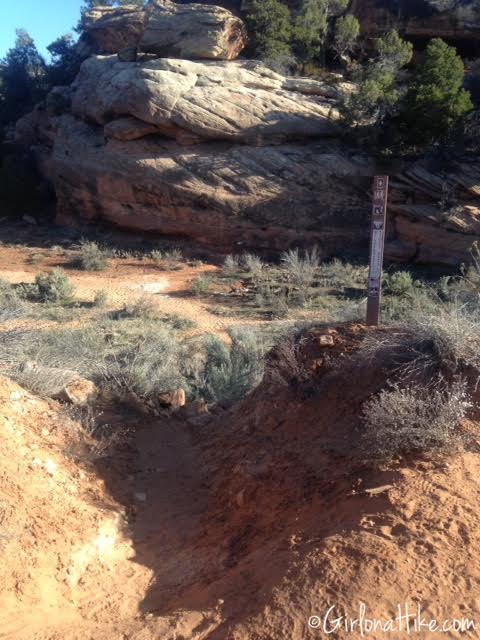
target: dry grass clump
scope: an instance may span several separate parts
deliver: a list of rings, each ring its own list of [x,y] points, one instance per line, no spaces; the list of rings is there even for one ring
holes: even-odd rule
[[[317,248],[315,247],[310,251],[306,250],[302,256],[297,248],[283,253],[281,259],[282,265],[288,281],[298,290],[298,294],[301,304],[304,304],[316,277],[320,262]]]
[[[106,290],[102,289],[96,291],[94,297],[93,302],[93,306],[99,308],[104,308],[107,306],[108,302],[108,293]]]
[[[241,270],[241,264],[239,256],[229,255],[225,259],[222,268],[222,272],[224,276],[229,277],[234,277],[238,275]]]
[[[118,455],[118,450],[127,443],[129,430],[125,425],[119,425],[101,424],[100,419],[102,414],[97,412],[92,406],[81,407],[70,405],[64,405],[63,412],[65,419],[64,426],[69,432],[69,445],[64,452],[65,456],[78,462],[93,462],[101,459],[110,458]]]
[[[401,297],[413,294],[415,285],[413,278],[410,272],[406,271],[398,271],[391,274],[387,274],[385,278],[385,287],[390,293]]]
[[[336,258],[328,262],[323,263],[319,266],[318,275],[319,279],[323,286],[332,289],[342,290],[347,289],[362,288],[366,291],[368,274],[368,267],[364,265],[355,265]]]
[[[45,274],[37,274],[34,284],[24,285],[20,290],[20,294],[29,300],[41,302],[48,302],[60,304],[68,304],[73,301],[75,289],[73,285],[62,268],[55,268],[52,272]]]
[[[289,312],[288,295],[286,288],[281,283],[277,283],[273,280],[266,278],[258,282],[254,299],[254,302],[257,307],[267,309],[271,318],[278,319],[287,317]]]
[[[77,377],[76,372],[71,370],[59,368],[40,366],[32,362],[28,361],[21,364],[21,365],[11,370],[10,375],[14,379],[22,386],[28,389],[32,392],[43,397],[53,397],[60,393],[63,389]]]
[[[361,442],[361,449],[369,458],[382,459],[390,459],[395,456],[426,452],[450,447],[454,443],[457,429],[460,422],[472,405],[469,396],[465,382],[457,381],[452,385],[443,387],[411,384],[404,387],[395,384],[391,389],[384,389],[363,406],[363,423],[364,429]]]
[[[260,257],[253,254],[247,254],[242,255],[242,265],[244,266],[247,276],[254,280],[255,280],[261,277],[264,266],[264,264]]]
[[[158,308],[151,296],[144,294],[127,303],[119,310],[112,312],[111,318],[117,320],[132,318],[142,319],[146,320],[157,319],[159,316]]]
[[[24,316],[28,311],[26,302],[20,297],[14,287],[7,281],[0,278],[0,323],[4,322]]]
[[[441,375],[450,380],[456,375],[465,375],[472,371],[480,374],[480,317],[467,311],[465,308],[456,306],[445,306],[432,315],[421,315],[409,321],[408,325],[399,325],[395,330],[374,336],[365,341],[360,351],[360,357],[378,360],[396,366],[403,377],[410,376],[424,377]]]
[[[425,452],[447,447],[458,438],[458,425],[472,406],[471,394],[477,389],[480,378],[480,319],[478,315],[473,315],[464,308],[450,306],[438,311],[435,315],[420,316],[414,321],[386,332],[380,332],[365,340],[357,355],[359,363],[365,364],[365,359],[384,369],[387,377],[387,387],[364,404],[363,423],[362,451],[367,457],[384,458],[416,452]]]
[[[133,315],[112,319],[107,317],[98,318],[79,328],[39,331],[35,329],[0,332],[0,371],[36,393],[48,396],[54,396],[77,375],[93,380],[100,389],[108,390],[120,398],[132,393],[139,399],[154,400],[161,393],[182,387],[190,398],[201,398],[226,406],[239,399],[259,381],[263,368],[264,342],[251,331],[231,331],[232,345],[226,345],[220,339],[211,337],[205,341],[182,334],[177,329],[185,330],[185,324],[170,318],[162,319],[141,315]]]

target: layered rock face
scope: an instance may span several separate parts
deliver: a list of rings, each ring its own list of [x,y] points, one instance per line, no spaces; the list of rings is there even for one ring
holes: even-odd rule
[[[354,253],[365,250],[368,234],[365,195],[373,168],[370,159],[343,149],[334,139],[338,132],[334,102],[341,88],[310,80],[288,79],[253,61],[204,63],[167,59],[138,63],[120,63],[113,57],[87,59],[72,90],[71,113],[52,117],[40,109],[19,123],[17,130],[25,139],[41,141],[37,149],[41,163],[56,187],[59,221],[87,221],[106,220],[122,228],[186,236],[226,252],[241,246],[276,251],[297,243],[307,245],[317,241],[327,256],[348,248]]]
[[[183,5],[167,0],[150,0],[144,10],[132,5],[114,8],[101,6],[84,13],[82,20],[83,34],[80,41],[79,52],[86,57],[92,54],[109,54],[118,53],[124,49],[132,48],[159,56],[170,56],[188,59],[208,59],[231,60],[237,58],[246,45],[247,41],[246,29],[242,20],[227,9],[217,6],[194,3]]]
[[[439,168],[434,161],[423,160],[405,166],[402,171],[393,176],[389,212],[390,219],[386,249],[386,258],[403,262],[457,266],[462,263],[471,263],[471,245],[480,239],[480,162],[469,157],[452,161],[448,168]]]
[[[78,224],[105,221],[125,229],[190,238],[224,253],[247,249],[274,253],[292,246],[317,244],[323,257],[339,255],[357,259],[368,252],[372,176],[387,172],[392,177],[386,257],[394,261],[457,265],[470,259],[470,248],[480,235],[480,162],[471,159],[451,161],[447,169],[426,160],[378,168],[372,158],[340,141],[337,110],[338,98],[353,87],[339,81],[333,85],[311,79],[283,77],[255,61],[196,61],[143,54],[137,61],[119,61],[118,56],[93,56],[85,61],[72,88],[55,88],[46,103],[17,124],[18,137],[35,149],[41,169],[53,184],[57,195],[58,221]],[[170,2],[152,1],[146,12],[128,6],[118,10],[98,9],[98,22],[105,21],[102,39],[105,47],[116,48],[149,33],[148,26],[158,24],[146,13],[169,10]],[[116,28],[109,32],[105,25],[116,16],[132,25],[115,41]],[[206,14],[194,4],[175,8],[177,18],[185,7],[198,12],[200,25]]]
[[[480,36],[480,0],[352,0],[350,10],[357,16],[361,23],[363,36],[377,36],[392,28],[398,29],[410,37],[426,38],[439,37],[459,41],[476,41]]]
[[[149,137],[127,142],[112,140],[105,142],[102,130],[66,115],[55,120],[56,135],[52,154],[47,160],[55,185],[58,201],[58,221],[70,223],[105,221],[122,228],[191,238],[210,248],[225,252],[236,251],[246,248],[275,252],[295,244],[308,245],[317,242],[324,256],[351,251],[352,256],[363,252],[368,243],[367,210],[364,205],[365,177],[372,174],[373,168],[368,159],[347,153],[334,143],[320,142],[310,145],[283,145],[256,147],[220,142],[209,142],[185,148],[164,138]]]
[[[335,120],[338,116],[332,100],[339,94],[338,90],[323,83],[307,80],[285,78],[252,61],[229,63],[198,63],[184,60],[164,59],[135,64],[120,62],[114,57],[104,58],[91,58],[84,63],[74,87],[71,113],[82,119],[106,126],[106,137],[125,139],[139,138],[156,132],[167,136],[191,141],[212,140],[226,140],[254,144],[278,142],[336,134]]]

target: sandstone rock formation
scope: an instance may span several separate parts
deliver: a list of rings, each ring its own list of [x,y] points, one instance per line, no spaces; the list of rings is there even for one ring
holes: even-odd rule
[[[293,144],[259,147],[219,142],[208,142],[184,148],[166,138],[150,137],[126,142],[105,140],[102,129],[83,122],[69,115],[53,119],[55,142],[51,151],[44,146],[42,164],[51,177],[57,194],[58,221],[71,223],[92,222],[102,219],[122,228],[192,238],[211,248],[226,252],[248,247],[276,252],[296,243],[308,245],[317,241],[325,256],[349,250],[353,253],[364,251],[368,240],[366,193],[374,169],[372,163],[361,154],[352,153],[332,141],[318,141],[309,145]]]
[[[124,228],[195,238],[205,244],[228,252],[234,247],[248,246],[276,251],[296,242],[307,244],[317,240],[327,256],[348,246],[353,253],[365,246],[367,236],[365,196],[373,165],[364,155],[343,149],[333,139],[337,132],[333,99],[341,89],[310,80],[287,79],[252,61],[203,63],[169,59],[138,63],[121,63],[113,58],[91,58],[84,63],[72,93],[72,113],[52,117],[40,109],[19,123],[18,131],[43,142],[37,150],[44,171],[51,176],[57,194],[58,220],[92,221],[102,219]],[[179,145],[172,137],[183,142],[200,142],[193,146]]]
[[[409,0],[352,0],[350,10],[357,16],[361,23],[363,36],[377,36],[392,28],[398,29],[408,36],[414,38],[427,38],[438,37],[463,42],[479,40],[480,32],[480,0],[419,0],[415,1]]]
[[[227,252],[249,248],[274,253],[296,244],[307,246],[317,243],[323,256],[341,255],[355,257],[366,254],[368,248],[371,178],[378,171],[391,173],[392,183],[386,257],[394,260],[455,265],[468,260],[470,247],[480,234],[480,163],[471,160],[451,162],[448,170],[425,160],[389,168],[377,167],[371,157],[338,141],[335,100],[348,87],[298,78],[285,78],[252,61],[202,62],[168,59],[132,63],[118,62],[115,56],[87,59],[72,89],[61,92],[64,115],[55,115],[58,109],[40,107],[17,124],[18,136],[29,144],[34,143],[40,167],[56,188],[58,221],[77,224],[102,220],[125,229],[191,238],[207,246]]]
[[[202,139],[228,140],[245,143],[276,142],[335,133],[337,113],[331,100],[340,91],[323,83],[300,79],[292,80],[283,77],[252,61],[228,63],[199,63],[183,60],[163,59],[135,64],[118,62],[116,57],[102,58],[92,57],[83,64],[74,88],[72,113],[79,118],[107,126],[106,135],[123,139],[142,137],[156,131],[173,138],[188,133]],[[129,121],[115,126],[115,119],[127,116]]]
[[[41,170],[56,188],[58,220],[75,224],[102,220],[126,229],[191,238],[225,253],[246,248],[274,253],[296,244],[307,246],[317,242],[323,257],[339,254],[356,257],[368,251],[371,178],[378,171],[390,173],[392,184],[386,255],[391,260],[454,265],[469,260],[470,247],[480,235],[480,162],[452,160],[448,168],[426,160],[398,164],[393,168],[378,167],[372,158],[340,141],[336,106],[340,97],[353,88],[337,79],[335,84],[304,78],[287,78],[254,61],[194,60],[156,57],[175,53],[183,58],[236,57],[246,41],[242,22],[227,10],[207,3],[175,4],[167,0],[151,0],[144,11],[130,5],[115,9],[99,7],[86,14],[83,22],[91,49],[123,54],[87,58],[72,88],[56,88],[43,105],[18,123],[17,135],[25,144],[34,146]],[[366,37],[395,26],[422,36],[444,33],[453,37],[459,28],[466,39],[479,28],[476,19],[480,1],[426,0],[413,4],[405,0],[353,0],[352,9],[360,16]],[[144,51],[135,62],[138,47]]]
[[[236,58],[246,45],[247,39],[246,29],[243,21],[226,9],[216,6],[195,4],[189,5],[179,5],[169,0],[151,0],[147,10],[147,20],[145,29],[139,45],[141,51],[152,53],[163,56],[169,55],[181,58],[194,59],[219,59],[230,60]]]
[[[119,53],[126,49],[138,49],[144,53],[188,59],[214,59],[229,60],[237,58],[247,43],[247,33],[243,21],[229,10],[222,7],[196,3],[183,5],[167,0],[151,0],[143,10],[134,5],[126,5],[122,7],[109,7],[99,6],[83,14],[81,26],[83,31],[78,48],[79,53],[85,57],[94,54],[108,54]]]
[[[470,251],[472,244],[480,238],[480,162],[465,158],[452,161],[447,169],[438,168],[433,161],[423,160],[406,167],[393,178],[390,208],[390,239],[386,248],[387,257],[404,262],[432,263],[456,266],[463,262],[471,262]]]
[[[120,7],[99,6],[82,14],[81,26],[83,33],[78,48],[80,54],[86,57],[92,53],[103,54],[110,54],[117,53],[126,47],[136,47],[143,33],[146,19],[145,11],[136,6],[127,6]]]

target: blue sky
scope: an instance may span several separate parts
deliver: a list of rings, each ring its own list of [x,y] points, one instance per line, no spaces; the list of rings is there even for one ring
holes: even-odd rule
[[[40,52],[46,56],[46,46],[59,36],[72,31],[73,27],[77,24],[80,14],[80,7],[83,3],[82,0],[0,0],[0,57],[3,57],[8,49],[13,46],[15,39],[15,31],[16,27],[26,29],[34,39]]]

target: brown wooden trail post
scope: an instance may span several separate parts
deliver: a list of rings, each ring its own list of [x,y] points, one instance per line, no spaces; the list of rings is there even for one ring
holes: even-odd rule
[[[367,318],[367,325],[374,326],[379,325],[380,313],[381,289],[382,280],[385,234],[387,201],[388,199],[388,186],[389,180],[388,176],[375,176],[373,187],[373,205],[371,225],[370,254],[370,261],[368,285]]]

